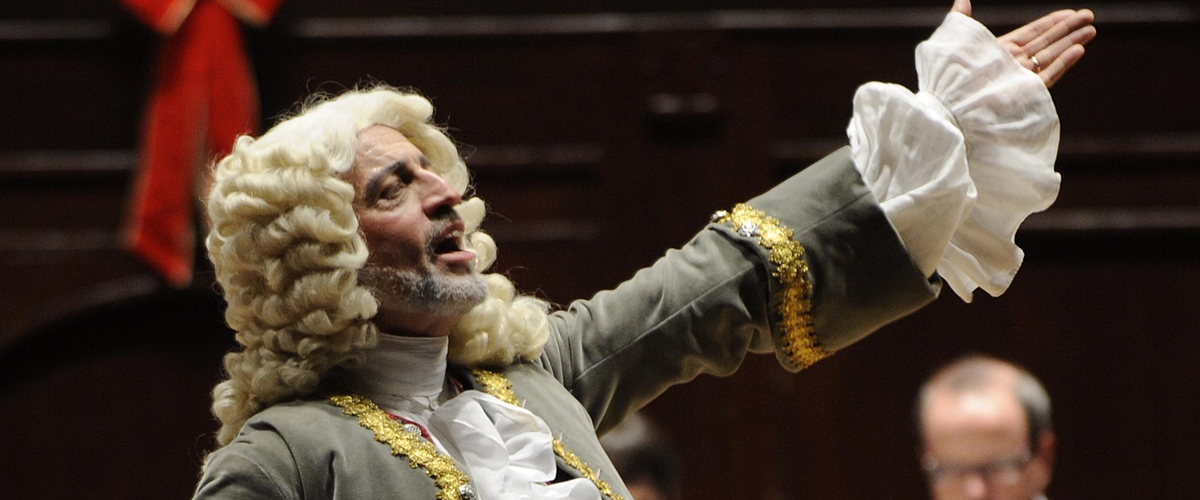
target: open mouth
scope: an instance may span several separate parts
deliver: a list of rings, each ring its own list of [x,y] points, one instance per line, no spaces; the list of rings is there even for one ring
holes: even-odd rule
[[[451,220],[441,227],[441,231],[435,234],[433,238],[429,240],[430,259],[445,265],[455,266],[462,265],[469,265],[476,257],[475,252],[467,247],[463,239],[465,231],[464,223],[460,220]]]
[[[457,229],[443,234],[441,240],[434,246],[433,251],[435,255],[441,255],[460,251],[463,249],[462,244],[462,230]]]

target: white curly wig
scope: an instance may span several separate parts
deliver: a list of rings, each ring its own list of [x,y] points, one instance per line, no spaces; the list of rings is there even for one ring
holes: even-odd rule
[[[371,320],[379,308],[376,298],[358,282],[357,275],[369,256],[352,204],[355,189],[342,178],[353,167],[359,132],[377,123],[399,130],[430,159],[432,169],[462,193],[470,178],[453,142],[431,122],[433,108],[427,99],[383,85],[309,103],[301,113],[284,121],[257,139],[239,136],[231,154],[217,162],[213,189],[207,201],[211,228],[206,244],[227,304],[226,318],[243,350],[225,355],[224,363],[228,378],[214,387],[212,411],[223,423],[216,437],[221,447],[229,443],[252,415],[277,402],[316,391],[324,375],[336,366],[354,366],[378,340],[378,330]],[[490,296],[463,317],[450,336],[450,362],[467,366],[500,366],[539,356],[548,336],[547,303],[536,298],[517,295],[511,282],[500,274],[486,275]],[[496,259],[494,240],[477,229],[486,211],[482,200],[472,197],[456,207],[466,223],[466,243],[477,253],[476,270],[483,271]]]

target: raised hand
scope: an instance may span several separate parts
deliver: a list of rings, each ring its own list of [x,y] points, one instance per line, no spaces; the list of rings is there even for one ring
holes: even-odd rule
[[[1077,11],[1065,10],[1054,12],[998,38],[1020,64],[1038,74],[1048,87],[1052,86],[1073,66],[1082,58],[1085,52],[1084,46],[1094,38],[1096,30],[1092,23],[1094,19],[1094,13],[1087,9]]]
[[[1094,20],[1094,13],[1086,8],[1082,10],[1060,10],[1047,15],[998,38],[999,42],[1004,46],[1021,65],[1039,75],[1047,87],[1051,87],[1073,66],[1082,58],[1085,52],[1084,46],[1094,38],[1096,30],[1092,24]],[[956,0],[951,10],[970,16],[972,11],[970,0]]]

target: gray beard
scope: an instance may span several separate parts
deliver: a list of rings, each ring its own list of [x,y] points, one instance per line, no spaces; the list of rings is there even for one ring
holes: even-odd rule
[[[359,283],[368,288],[380,303],[381,307],[400,308],[413,313],[441,315],[463,315],[485,300],[488,294],[487,284],[483,276],[477,273],[462,275],[447,275],[424,269],[398,270],[394,268],[369,265],[358,272]]]

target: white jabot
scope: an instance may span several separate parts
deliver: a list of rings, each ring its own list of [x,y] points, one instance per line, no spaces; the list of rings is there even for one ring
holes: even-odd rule
[[[600,490],[587,479],[579,478],[552,484],[556,474],[556,464],[551,431],[544,421],[526,409],[503,402],[481,391],[467,391],[442,405],[430,419],[431,428],[449,444],[449,452],[472,479],[479,497],[486,500],[600,500]]]
[[[977,287],[996,297],[1008,288],[1024,257],[1014,240],[1017,228],[1029,214],[1047,209],[1057,197],[1060,177],[1053,169],[1059,138],[1059,122],[1050,94],[1038,76],[1020,66],[985,27],[969,17],[951,12],[937,31],[917,48],[917,69],[920,91],[915,95],[901,86],[872,82],[861,87],[854,98],[854,113],[848,131],[854,162],[901,237],[915,264],[929,276],[936,270],[959,297],[968,302]]]
[[[420,425],[428,431],[437,449],[451,457],[462,471],[469,476],[477,494],[483,500],[600,500],[600,492],[594,484],[584,478],[545,485],[556,478],[556,463],[551,432],[544,420],[525,409],[511,405],[478,391],[471,390],[455,396],[453,388],[448,390],[446,377],[448,338],[399,337],[384,334],[374,349],[368,352],[363,366],[353,371],[351,381],[353,390],[370,399],[389,413]]]

